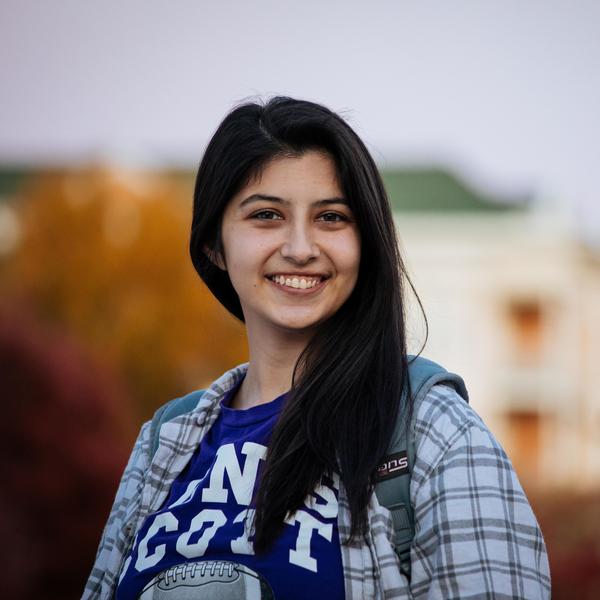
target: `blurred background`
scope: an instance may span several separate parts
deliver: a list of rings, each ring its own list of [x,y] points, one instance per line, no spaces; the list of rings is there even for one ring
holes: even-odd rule
[[[510,454],[548,542],[555,598],[597,598],[600,592],[600,389],[594,378],[600,361],[600,35],[600,4],[590,1],[471,2],[345,1],[286,3],[273,0],[163,3],[152,0],[45,3],[5,0],[0,3],[0,374],[3,487],[0,493],[0,535],[5,545],[3,598],[79,598],[119,479],[138,428],[164,401],[204,385],[247,357],[243,328],[217,304],[192,270],[187,248],[195,170],[216,124],[237,103],[249,97],[283,94],[318,101],[343,114],[370,148],[384,175],[409,272],[429,318],[429,338],[414,298],[409,303],[411,348],[464,375],[473,404]]]

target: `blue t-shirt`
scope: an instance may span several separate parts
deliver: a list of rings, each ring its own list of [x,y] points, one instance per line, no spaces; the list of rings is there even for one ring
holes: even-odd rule
[[[282,533],[267,554],[257,556],[253,553],[252,536],[247,534],[253,511],[251,501],[261,463],[264,459],[271,434],[285,400],[285,394],[268,403],[245,410],[230,409],[228,405],[242,381],[223,398],[221,412],[187,466],[173,483],[169,495],[161,509],[147,518],[137,534],[131,551],[125,562],[116,594],[117,600],[149,599],[204,600],[238,600],[263,599],[292,600],[319,599],[336,600],[344,598],[344,584],[337,523],[339,482],[323,477],[322,484],[295,515],[287,520]]]

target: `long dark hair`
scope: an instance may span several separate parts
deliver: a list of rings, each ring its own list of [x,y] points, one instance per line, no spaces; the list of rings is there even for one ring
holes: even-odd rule
[[[240,302],[226,271],[221,270],[208,258],[212,251],[221,252],[221,219],[227,203],[246,183],[259,174],[269,160],[283,156],[298,156],[311,149],[327,152],[334,160],[342,190],[355,216],[361,236],[361,259],[356,287],[342,307],[321,326],[302,353],[296,365],[290,394],[272,435],[258,491],[255,496],[254,547],[258,553],[267,550],[281,530],[286,517],[302,507],[306,498],[314,491],[323,476],[338,473],[346,492],[351,513],[351,540],[367,531],[367,509],[379,460],[385,455],[399,412],[409,418],[410,402],[401,406],[402,389],[408,385],[403,282],[408,281],[399,251],[390,205],[377,167],[361,139],[340,116],[318,103],[277,96],[264,104],[249,102],[238,106],[225,117],[210,141],[201,162],[196,179],[190,249],[193,266],[218,300],[238,319],[244,320]]]

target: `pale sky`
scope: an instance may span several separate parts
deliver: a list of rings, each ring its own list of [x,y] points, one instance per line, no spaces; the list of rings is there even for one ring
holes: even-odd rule
[[[491,191],[530,191],[539,196],[555,198],[576,210],[584,224],[600,236],[600,199],[597,164],[600,156],[600,3],[589,0],[481,1],[326,0],[168,1],[0,0],[0,163],[79,163],[99,158],[137,165],[172,164],[194,167],[218,122],[234,104],[249,96],[283,94],[319,101],[343,114],[371,148],[378,163],[425,164],[432,162],[450,167]]]

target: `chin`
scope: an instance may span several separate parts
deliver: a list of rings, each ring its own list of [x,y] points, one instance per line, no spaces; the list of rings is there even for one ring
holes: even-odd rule
[[[289,331],[300,332],[312,330],[318,327],[323,322],[323,318],[300,316],[291,316],[288,318],[279,316],[276,322],[279,328]]]
[[[311,331],[318,327],[318,323],[310,321],[310,322],[301,321],[295,322],[291,322],[280,322],[278,325],[280,329],[290,332],[301,333]]]

